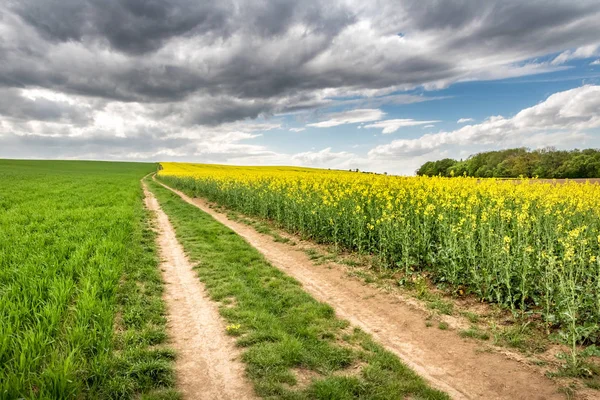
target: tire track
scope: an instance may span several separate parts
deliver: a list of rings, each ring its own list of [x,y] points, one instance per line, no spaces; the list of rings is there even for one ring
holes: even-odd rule
[[[157,240],[161,259],[160,265],[165,286],[164,299],[167,305],[168,315],[167,327],[171,345],[177,353],[175,368],[178,389],[182,392],[184,399],[205,400],[223,399],[240,400],[255,398],[251,385],[245,377],[244,367],[239,360],[239,352],[232,339],[225,334],[225,325],[218,312],[217,306],[208,297],[203,286],[178,241],[173,227],[154,196],[143,183],[146,207],[156,215],[158,230]]]

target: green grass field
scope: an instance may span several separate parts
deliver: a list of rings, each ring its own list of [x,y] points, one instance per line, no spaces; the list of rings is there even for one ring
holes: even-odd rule
[[[143,207],[140,179],[155,168],[154,164],[55,161],[0,161],[0,398],[129,398],[140,395],[144,398],[176,398],[172,368],[173,353],[160,345],[166,338],[162,290],[153,232],[148,228],[149,216]]]

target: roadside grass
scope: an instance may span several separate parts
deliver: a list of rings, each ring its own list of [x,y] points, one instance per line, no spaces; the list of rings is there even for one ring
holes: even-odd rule
[[[245,217],[238,213],[234,211],[229,211],[224,208],[226,207],[210,205],[217,211],[222,213],[226,213],[228,218],[231,220],[245,224],[254,228],[257,232],[271,236],[275,242],[286,243],[292,245],[296,245],[296,243],[288,238],[282,236],[278,233],[276,229],[273,229],[270,223],[256,219],[249,218]]]
[[[148,184],[175,227],[178,238],[192,261],[198,262],[197,271],[213,300],[221,303],[220,312],[229,325],[227,330],[244,350],[242,359],[246,364],[247,375],[253,382],[257,395],[272,399],[397,399],[401,398],[424,399],[448,399],[447,395],[431,388],[396,357],[378,345],[365,332],[351,328],[347,322],[336,318],[332,307],[315,300],[305,292],[297,281],[270,265],[259,252],[232,231],[197,208],[184,202],[180,197],[149,179]]]
[[[0,306],[0,399],[94,398],[103,399],[124,398],[175,399],[179,396],[173,389],[172,352],[160,345],[166,338],[160,279],[153,232],[148,228],[149,216],[143,208],[140,178],[155,168],[151,164],[89,162],[0,160]]]
[[[516,320],[513,325],[503,327],[496,324],[491,324],[491,331],[494,342],[498,345],[515,348],[525,353],[531,354],[542,353],[548,348],[548,340],[543,333],[532,327],[528,321],[523,322],[523,321]]]
[[[96,396],[101,399],[122,398],[131,398],[138,394],[145,400],[174,400],[182,398],[175,388],[175,378],[172,364],[176,354],[164,344],[168,338],[166,331],[166,309],[162,298],[163,284],[159,269],[159,261],[156,245],[156,235],[152,228],[152,214],[141,207],[136,210],[137,223],[132,236],[133,246],[129,247],[127,261],[124,265],[124,271],[117,293],[118,309],[115,324],[114,348],[112,358],[107,366],[110,370],[106,373],[109,377],[106,383],[100,386]]]
[[[462,330],[459,333],[460,336],[464,338],[471,338],[485,341],[489,340],[490,336],[487,332],[480,329],[480,328],[476,326],[472,326],[468,329]]]

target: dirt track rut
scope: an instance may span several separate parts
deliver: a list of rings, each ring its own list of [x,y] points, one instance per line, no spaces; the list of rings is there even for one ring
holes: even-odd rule
[[[175,234],[174,229],[165,213],[161,209],[157,200],[144,186],[146,207],[155,213],[158,227],[158,239],[162,276],[166,284],[164,298],[167,305],[168,321],[167,327],[171,345],[177,353],[175,368],[178,389],[182,392],[184,399],[202,400],[229,399],[234,400],[255,399],[253,389],[244,375],[244,368],[239,359],[239,353],[230,337],[225,334],[225,326],[219,314],[216,304],[210,301],[205,291]]]

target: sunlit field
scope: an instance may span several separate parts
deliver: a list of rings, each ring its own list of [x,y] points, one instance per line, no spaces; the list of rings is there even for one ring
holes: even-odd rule
[[[288,231],[305,235],[317,241],[380,257],[389,268],[396,268],[408,275],[428,270],[436,283],[464,289],[478,298],[518,311],[539,314],[550,328],[556,329],[571,346],[584,342],[595,342],[599,335],[600,301],[600,184],[567,182],[561,185],[527,180],[519,183],[490,179],[423,177],[400,177],[349,172],[285,167],[233,167],[216,165],[161,163],[160,180],[172,186],[246,214],[271,220]]]
[[[169,350],[153,347],[166,339],[164,313],[161,297],[162,285],[158,272],[153,233],[147,224],[147,214],[143,208],[140,179],[156,167],[152,164],[44,161],[18,161],[0,160],[0,310],[0,399],[130,398],[143,393],[163,393],[166,399],[175,380],[170,365],[173,354]]]

